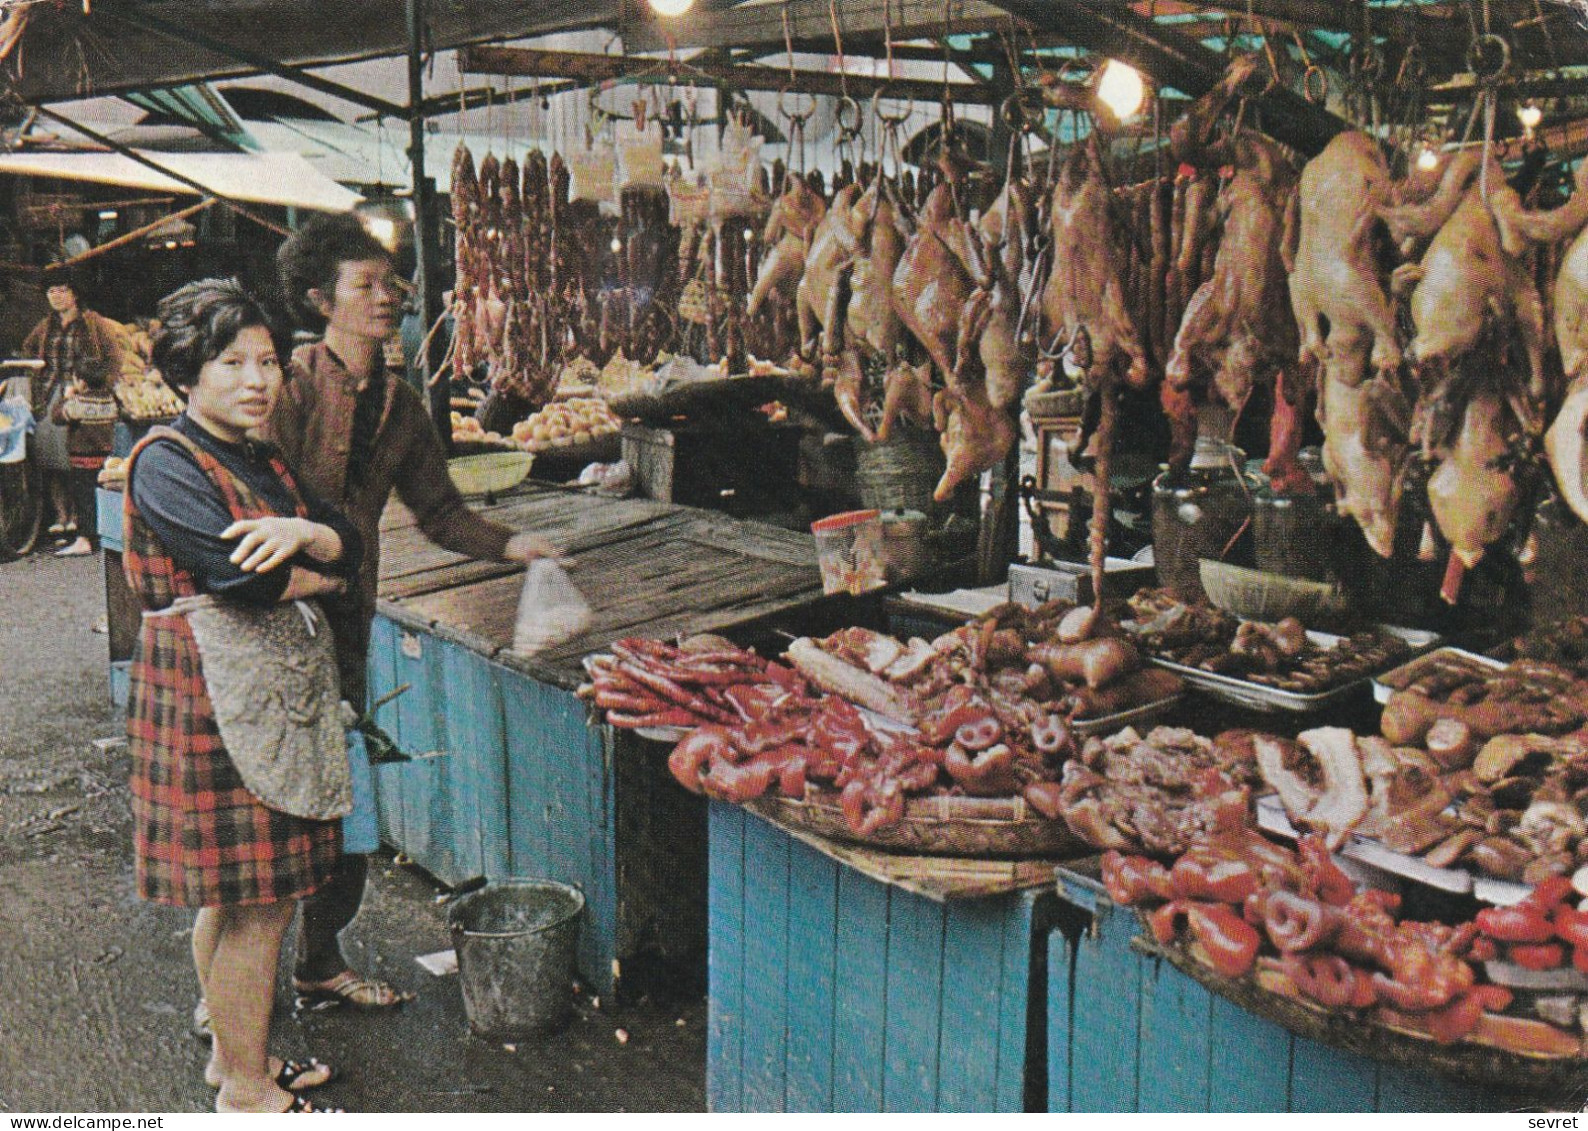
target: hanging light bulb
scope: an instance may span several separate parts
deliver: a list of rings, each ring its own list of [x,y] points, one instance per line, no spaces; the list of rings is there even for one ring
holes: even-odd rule
[[[615,254],[622,252],[622,242],[620,238],[615,236],[610,243],[610,250]]]
[[[676,17],[688,12],[692,7],[695,0],[648,0],[650,7],[658,14],[665,17]]]
[[[1541,122],[1543,117],[1543,110],[1530,100],[1517,108],[1517,116],[1524,129],[1525,135],[1529,141],[1533,138],[1534,132]]]
[[[1431,171],[1439,165],[1439,155],[1433,148],[1425,146],[1419,150],[1416,162],[1418,168],[1425,171]]]
[[[1098,77],[1096,92],[1097,99],[1108,107],[1118,121],[1124,121],[1140,111],[1146,97],[1146,86],[1140,73],[1133,67],[1118,60],[1109,59]]]

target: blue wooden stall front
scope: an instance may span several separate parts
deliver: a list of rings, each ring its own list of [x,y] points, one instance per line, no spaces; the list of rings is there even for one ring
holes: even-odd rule
[[[434,625],[427,631],[378,614],[372,639],[369,677],[372,702],[402,687],[407,689],[376,711],[376,720],[415,760],[375,767],[380,839],[441,881],[452,885],[476,876],[549,878],[580,886],[588,904],[579,942],[579,969],[587,982],[604,994],[617,990],[625,959],[651,945],[672,956],[704,951],[704,804],[671,781],[665,770],[665,748],[590,722],[586,705],[571,691],[540,682],[451,638]]]
[[[1419,1069],[1377,1060],[1299,1036],[1215,994],[1159,958],[1139,953],[1131,944],[1142,928],[1135,912],[1114,906],[1094,880],[1063,869],[1059,870],[1060,922],[1048,938],[1047,1102],[1051,1112],[1506,1112],[1533,1101]]]
[[[1025,889],[992,896],[939,901],[875,878],[817,848],[815,839],[798,837],[740,808],[714,802],[710,810],[710,919],[707,1088],[711,1111],[903,1111],[1016,1112],[1041,1109],[1045,941],[1048,918],[1056,903],[1051,889]]]
[[[380,602],[369,655],[370,702],[407,688],[377,711],[376,719],[415,761],[376,768],[381,840],[444,882],[512,876],[552,879],[579,885],[588,901],[579,950],[579,971],[602,994],[617,990],[627,959],[655,953],[665,959],[700,960],[706,944],[705,803],[672,780],[665,767],[666,748],[593,723],[575,691],[584,676],[580,659],[626,636],[665,638],[697,632],[717,632],[804,610],[822,599],[811,536],[643,500],[616,500],[532,484],[480,509],[510,527],[535,531],[563,550],[565,567],[591,603],[591,621],[581,636],[529,659],[511,651],[522,580],[516,565],[469,561],[429,543],[401,505],[391,505],[382,521]]]

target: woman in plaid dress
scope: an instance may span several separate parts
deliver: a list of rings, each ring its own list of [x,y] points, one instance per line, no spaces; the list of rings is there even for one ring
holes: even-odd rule
[[[151,433],[130,458],[124,519],[126,575],[145,611],[132,677],[129,723],[137,883],[144,899],[199,908],[193,939],[194,962],[212,1015],[214,1043],[205,1078],[218,1089],[218,1111],[318,1110],[296,1093],[331,1078],[324,1064],[275,1061],[266,1052],[278,951],[299,899],[324,884],[340,855],[340,822],[298,818],[267,808],[248,792],[222,743],[192,630],[182,615],[159,615],[178,598],[202,594],[258,606],[342,592],[360,562],[360,538],[349,522],[298,486],[279,454],[247,436],[270,416],[283,375],[272,325],[262,308],[234,281],[206,280],[183,288],[162,302],[153,358],[168,384],[188,401],[175,426]]]

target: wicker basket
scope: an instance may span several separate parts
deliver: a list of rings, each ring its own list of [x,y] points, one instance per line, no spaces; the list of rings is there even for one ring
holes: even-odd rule
[[[886,443],[859,443],[856,452],[856,484],[862,506],[867,509],[932,511],[936,508],[932,493],[947,465],[935,433],[900,428]]]
[[[1346,599],[1339,589],[1331,585],[1243,567],[1210,559],[1199,559],[1200,581],[1211,602],[1217,607],[1244,619],[1270,622],[1293,616],[1310,625],[1322,619],[1337,618],[1347,611]]]
[[[785,825],[838,841],[911,854],[965,857],[1030,857],[1076,858],[1096,851],[1069,831],[1064,822],[1047,819],[1029,809],[1021,798],[987,799],[956,797],[911,798],[903,820],[862,838],[851,831],[837,803],[836,795],[814,794],[802,801],[778,797],[765,797],[746,803],[746,807]]]

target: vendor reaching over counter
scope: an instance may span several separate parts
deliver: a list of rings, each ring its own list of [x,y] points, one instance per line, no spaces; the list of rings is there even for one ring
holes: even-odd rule
[[[335,632],[343,696],[360,708],[365,702],[367,653],[376,605],[380,516],[393,490],[413,512],[424,534],[443,547],[476,559],[527,562],[554,553],[551,546],[535,535],[514,532],[469,510],[448,474],[445,451],[419,395],[385,366],[384,344],[399,323],[403,292],[390,256],[352,214],[316,216],[284,243],[277,256],[284,293],[304,322],[324,325],[323,341],[296,350],[268,431],[309,487],[343,509],[364,538],[364,564],[346,596],[326,603]],[[340,949],[337,935],[357,915],[366,881],[368,853],[376,844],[352,845],[344,856],[335,879],[325,890],[306,901],[294,985],[300,996],[372,1008],[397,1005],[410,996],[353,972]]]

